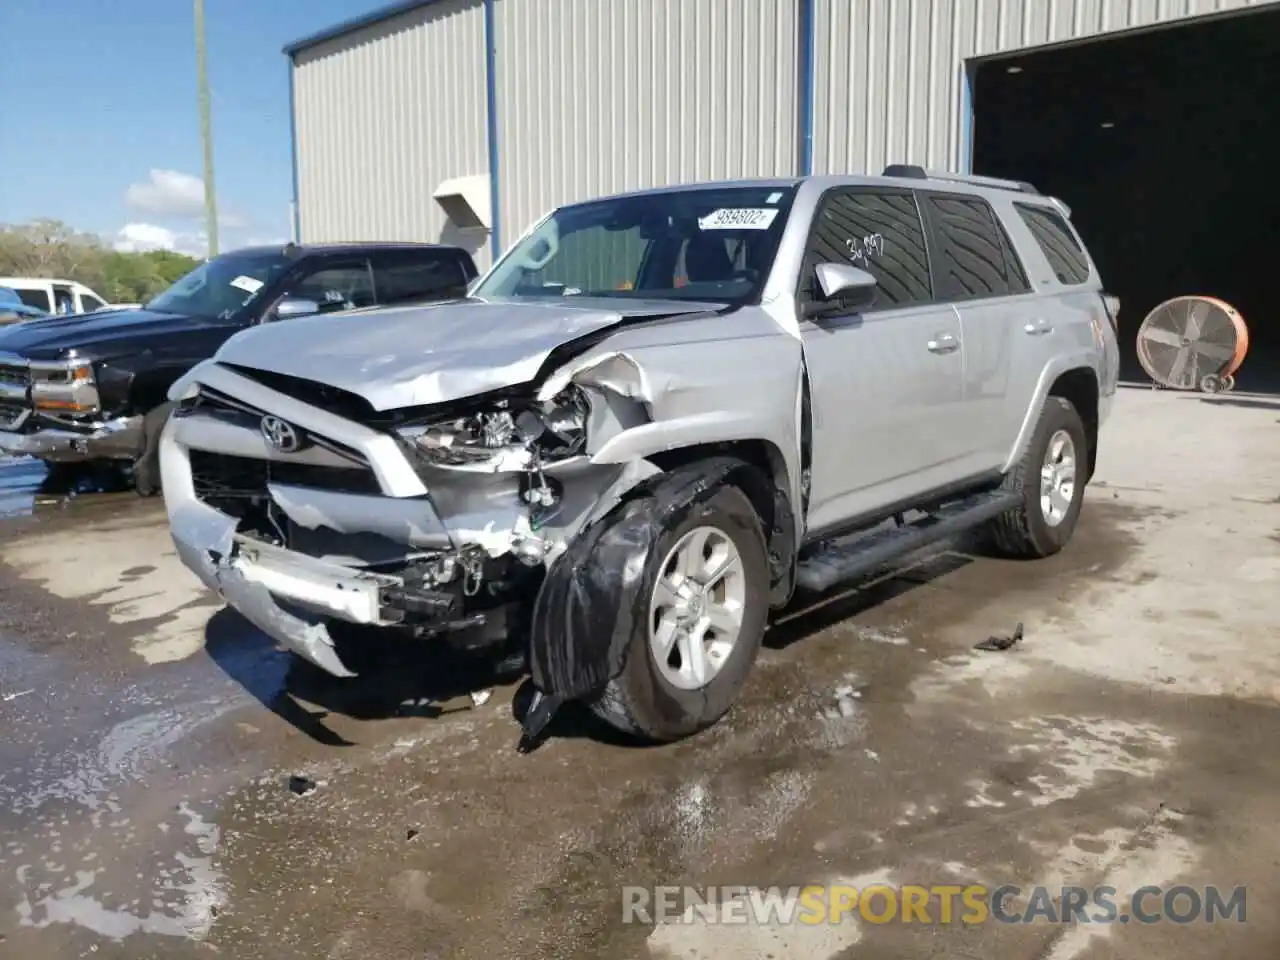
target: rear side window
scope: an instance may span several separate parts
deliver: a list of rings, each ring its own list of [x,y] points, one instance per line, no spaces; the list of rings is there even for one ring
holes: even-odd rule
[[[832,191],[825,196],[818,212],[806,257],[806,277],[821,263],[847,263],[866,271],[877,279],[877,294],[874,308],[880,309],[904,307],[933,301],[933,292],[923,224],[912,192],[852,189]]]
[[[1063,283],[1071,285],[1084,283],[1089,277],[1089,267],[1087,258],[1064,219],[1054,211],[1038,207],[1015,204],[1020,215],[1047,259],[1058,280]]]
[[[381,305],[453,298],[465,295],[468,279],[461,262],[455,257],[434,257],[432,258],[399,259],[380,262],[375,259],[374,278],[377,300]]]
[[[957,301],[1013,295],[1028,292],[1029,286],[1009,240],[989,204],[979,197],[944,194],[924,194],[922,204],[931,225],[933,245],[931,251],[937,298],[946,301]]]
[[[17,292],[22,302],[28,306],[33,307],[49,312],[53,309],[48,292],[44,289],[18,289]]]

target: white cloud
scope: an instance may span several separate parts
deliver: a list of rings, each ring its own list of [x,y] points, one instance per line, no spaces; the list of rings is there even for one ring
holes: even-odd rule
[[[152,168],[146,182],[130,184],[125,193],[126,204],[137,211],[157,216],[190,219],[202,217],[205,211],[204,182],[200,177],[178,171]],[[222,210],[219,214],[219,225],[234,228],[248,225],[245,217],[232,212]]]
[[[180,233],[158,225],[142,222],[131,222],[122,227],[114,239],[113,245],[116,250],[123,252],[144,252],[158,250],[169,250],[197,257],[205,256],[207,248],[207,240],[203,232],[193,233]]]

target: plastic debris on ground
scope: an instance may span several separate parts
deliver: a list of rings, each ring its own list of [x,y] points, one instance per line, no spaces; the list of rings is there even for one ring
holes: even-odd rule
[[[1023,639],[1023,624],[1019,622],[1010,636],[991,636],[975,645],[975,649],[979,650],[996,652],[1009,650]]]

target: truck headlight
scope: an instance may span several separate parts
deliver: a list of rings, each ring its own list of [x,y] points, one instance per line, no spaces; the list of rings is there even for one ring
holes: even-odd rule
[[[32,402],[36,410],[74,414],[93,414],[99,412],[101,408],[94,370],[90,361],[73,358],[61,361],[32,361],[29,366]]]
[[[410,445],[416,455],[432,466],[490,471],[523,470],[536,463],[556,462],[578,454],[585,447],[588,402],[576,387],[571,387],[546,403],[499,401],[488,408],[461,416],[402,426],[398,431],[400,437]]]

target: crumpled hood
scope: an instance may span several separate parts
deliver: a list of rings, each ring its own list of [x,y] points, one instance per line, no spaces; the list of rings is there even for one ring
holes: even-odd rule
[[[701,302],[575,298],[546,301],[464,301],[287,320],[255,327],[235,335],[223,345],[213,360],[320,382],[361,396],[378,411],[446,402],[533,380],[553,349],[632,318],[713,311],[721,307]]]

